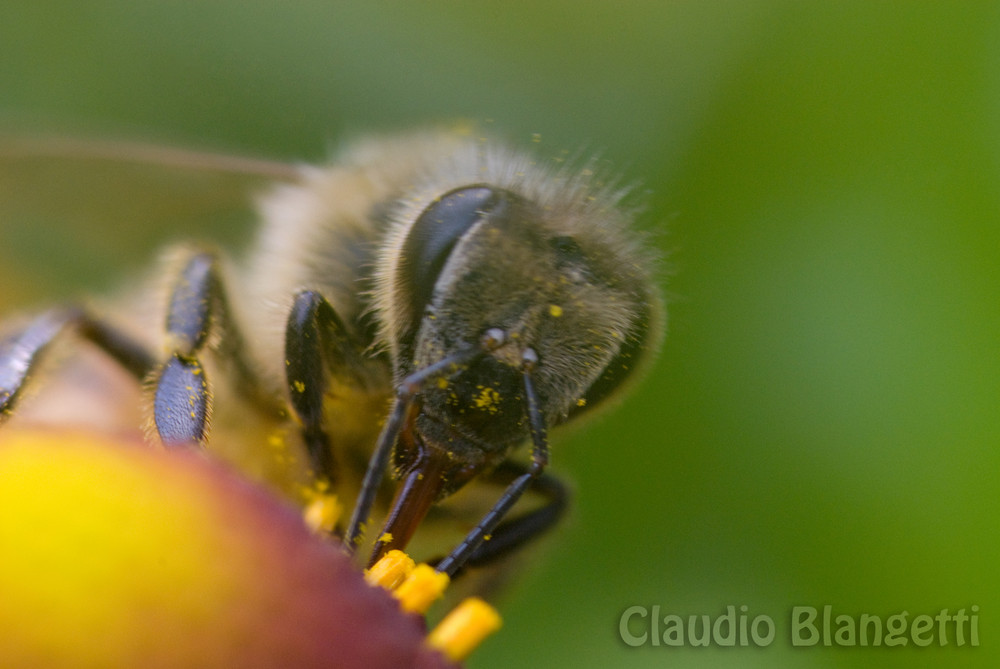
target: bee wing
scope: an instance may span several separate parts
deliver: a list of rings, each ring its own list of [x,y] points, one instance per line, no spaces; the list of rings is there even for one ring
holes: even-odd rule
[[[164,243],[186,237],[222,241],[235,239],[234,230],[245,229],[253,215],[254,195],[268,183],[295,178],[297,167],[284,163],[120,141],[0,135],[0,240],[0,286],[0,306],[4,311],[60,296],[70,297],[88,289],[107,287],[127,269],[142,268]]]
[[[254,217],[254,195],[271,182],[293,178],[297,168],[286,164],[130,142],[0,134],[0,331],[21,327],[37,315],[41,306],[101,293],[126,291],[142,276],[166,243],[189,237],[232,242]],[[24,401],[15,416],[16,421],[91,426],[106,430],[140,430],[143,420],[139,384],[106,356],[90,347],[70,347],[61,341],[50,358],[58,363],[58,373],[48,373],[50,364],[36,374],[45,376],[43,401]]]

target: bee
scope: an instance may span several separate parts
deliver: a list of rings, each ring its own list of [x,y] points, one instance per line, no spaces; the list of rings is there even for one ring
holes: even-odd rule
[[[333,531],[369,565],[392,548],[405,549],[436,505],[471,487],[496,490],[435,567],[448,575],[510,553],[555,524],[566,504],[566,487],[545,471],[549,461],[548,429],[589,415],[633,382],[652,359],[664,332],[665,309],[654,279],[655,257],[633,225],[634,212],[621,203],[625,190],[603,181],[592,162],[574,167],[543,163],[500,142],[454,131],[433,131],[355,141],[329,167],[268,165],[261,170],[278,180],[259,199],[260,227],[248,253],[238,261],[206,244],[184,244],[167,254],[156,291],[144,287],[112,309],[88,303],[53,309],[8,329],[0,342],[0,421],[17,413],[28,389],[35,391],[34,412],[45,416],[45,377],[66,378],[67,339],[114,362],[145,390],[150,439],[171,447],[203,447],[244,463],[257,457],[258,474],[292,489],[303,481],[357,501],[347,524]],[[531,512],[511,513],[528,490],[542,500]],[[63,359],[50,375],[39,373],[50,357]],[[237,163],[224,169],[255,171],[257,166]],[[386,507],[380,523],[373,522],[375,509]],[[529,457],[515,457],[526,443]],[[169,163],[169,152],[152,159]]]

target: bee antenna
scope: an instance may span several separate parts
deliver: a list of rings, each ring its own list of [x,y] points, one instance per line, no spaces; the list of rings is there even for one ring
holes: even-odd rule
[[[546,424],[540,408],[531,375],[538,363],[537,353],[529,348],[522,353],[522,368],[526,408],[532,440],[532,462],[527,471],[514,480],[506,489],[498,501],[479,523],[451,553],[437,564],[436,570],[453,577],[488,536],[492,534],[501,521],[521,496],[542,473],[548,462],[548,445]]]
[[[548,444],[546,423],[540,409],[531,375],[538,363],[537,353],[533,349],[529,348],[522,353],[522,361],[523,379],[525,394],[526,408],[532,440],[532,456],[533,464],[538,463],[543,467],[548,465]]]

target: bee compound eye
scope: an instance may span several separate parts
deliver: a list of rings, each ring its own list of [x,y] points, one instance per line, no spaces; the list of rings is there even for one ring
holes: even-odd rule
[[[445,193],[427,206],[412,225],[402,248],[402,258],[406,261],[400,264],[399,281],[411,295],[410,322],[415,324],[430,301],[442,271],[455,247],[464,235],[483,219],[501,215],[507,209],[511,196],[507,191],[480,184],[460,187]]]

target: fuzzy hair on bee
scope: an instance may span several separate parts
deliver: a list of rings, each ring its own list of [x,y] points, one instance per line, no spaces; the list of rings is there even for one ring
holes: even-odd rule
[[[653,358],[664,333],[665,311],[654,277],[655,255],[633,225],[634,211],[622,201],[627,190],[603,179],[593,163],[545,162],[497,141],[451,130],[361,140],[347,146],[329,166],[295,166],[257,200],[262,223],[247,256],[238,262],[205,245],[184,245],[171,252],[156,328],[121,326],[95,309],[79,308],[47,313],[48,321],[6,337],[0,355],[0,408],[10,415],[48,350],[72,331],[147,384],[153,437],[172,447],[194,444],[239,460],[241,450],[258,449],[273,460],[276,443],[288,468],[287,480],[330,489],[358,500],[348,524],[334,530],[353,551],[366,544],[369,564],[392,548],[406,548],[433,506],[475,481],[500,490],[455,548],[436,563],[448,575],[509,553],[555,523],[567,501],[564,487],[548,473],[548,428],[570,422],[621,395]],[[521,515],[508,513],[529,489],[545,501]],[[510,456],[523,443],[530,444],[530,464]],[[372,521],[375,506],[388,506],[378,532]],[[396,482],[394,496],[382,476],[387,470]]]

